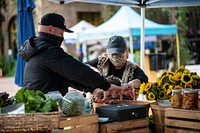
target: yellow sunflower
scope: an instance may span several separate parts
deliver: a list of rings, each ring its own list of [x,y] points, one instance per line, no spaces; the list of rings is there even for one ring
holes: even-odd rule
[[[152,84],[151,82],[148,82],[145,87],[144,90],[144,91],[148,92],[147,91],[151,88]]]
[[[162,100],[166,99],[165,98],[165,92],[164,91],[160,91],[158,94],[158,98]]]
[[[184,66],[180,66],[175,72],[176,73],[183,73],[185,69]]]
[[[187,69],[185,69],[183,73],[188,74],[190,74],[190,71]]]
[[[161,75],[160,77],[162,77],[166,76],[168,72],[166,71],[164,71]]]
[[[169,97],[172,93],[172,89],[174,88],[170,87],[169,88],[166,93]]]
[[[176,82],[176,80],[174,80],[174,75],[172,76],[173,75],[169,75],[169,81],[173,84],[177,83]]]
[[[166,91],[168,90],[170,85],[167,83],[165,83],[163,87],[164,92],[168,92]]]
[[[200,76],[198,75],[192,75],[192,79],[200,80]]]
[[[167,76],[173,76],[175,74],[172,72],[167,72]]]
[[[158,82],[155,82],[152,84],[154,89],[157,90],[159,89],[159,85]]]
[[[182,83],[189,84],[191,84],[193,80],[194,79],[192,79],[190,74],[182,74],[182,75],[181,79]]]
[[[166,83],[170,83],[169,76],[166,76],[162,77],[160,85],[162,86],[163,85]]]
[[[140,86],[140,88],[139,93],[142,94],[146,94],[146,91],[144,91],[146,84],[147,83],[142,83]]]
[[[162,82],[162,78],[160,77],[159,76],[156,80],[156,81],[158,85],[159,86],[160,86]]]
[[[156,98],[155,94],[153,92],[149,92],[147,96],[147,99],[151,101],[155,100]]]
[[[176,81],[176,82],[181,80],[182,74],[183,73],[176,73],[172,78],[171,76],[172,80]]]
[[[193,80],[192,85],[195,86],[197,86],[198,85],[198,81],[194,79]]]

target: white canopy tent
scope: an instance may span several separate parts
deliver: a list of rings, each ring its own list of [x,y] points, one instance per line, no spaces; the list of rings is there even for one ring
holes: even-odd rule
[[[141,28],[140,27],[141,22],[140,18],[141,18],[140,14],[135,11],[130,7],[126,6],[122,6],[109,20],[100,25],[94,29],[90,30],[81,31],[79,35],[79,40],[81,41],[90,40],[107,39],[114,35],[120,35],[125,37],[129,37],[131,36],[136,37],[140,37],[140,32]],[[145,25],[145,29],[144,27],[145,32],[145,36],[149,36],[166,35],[176,34],[177,30],[176,25],[170,24],[159,24],[150,20],[146,18],[144,19]]]
[[[81,20],[80,22],[70,28],[70,30],[74,31],[74,33],[70,33],[64,32],[64,40],[65,44],[76,44],[77,42],[76,43],[78,36],[79,32],[86,30],[93,29],[97,26],[95,26],[89,23],[84,20]]]

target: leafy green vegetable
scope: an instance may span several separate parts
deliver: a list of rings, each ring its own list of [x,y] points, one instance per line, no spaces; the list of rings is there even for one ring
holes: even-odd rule
[[[17,104],[19,102],[23,103],[26,103],[26,99],[24,94],[25,90],[26,89],[22,88],[19,90],[18,91],[15,96]]]
[[[37,92],[36,90],[36,95],[41,96],[39,97],[43,100],[46,100],[46,98],[43,92],[38,90]]]
[[[47,99],[47,100],[43,106],[44,107],[40,108],[40,111],[43,112],[48,112],[52,110],[52,104],[53,100],[51,99]]]
[[[18,103],[24,103],[25,105],[25,112],[27,113],[44,112],[57,111],[58,109],[58,107],[56,101],[55,101],[50,98],[46,98],[43,92],[40,91],[26,90],[23,88],[22,88],[16,93],[15,100]]]

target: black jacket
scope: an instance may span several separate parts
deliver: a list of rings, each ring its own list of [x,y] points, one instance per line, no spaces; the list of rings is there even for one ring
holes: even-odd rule
[[[63,51],[63,49],[56,45],[52,43],[47,39],[40,37],[32,37],[24,43],[19,52],[19,54],[23,59],[26,63],[24,74],[24,87],[28,89],[40,90],[46,93],[50,91],[60,91],[63,95],[67,93],[69,86],[76,88],[82,91],[86,91],[93,92],[95,88],[100,88],[105,90],[109,90],[110,85],[104,77],[95,72],[87,66],[79,62],[75,59]]]

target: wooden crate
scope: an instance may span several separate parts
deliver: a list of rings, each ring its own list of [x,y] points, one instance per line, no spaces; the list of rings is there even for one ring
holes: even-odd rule
[[[147,118],[143,118],[141,119],[137,119],[125,121],[118,122],[114,122],[105,124],[100,123],[99,125],[99,129],[100,133],[148,133],[149,131],[149,127],[148,129],[149,123],[149,122]]]
[[[155,103],[151,103],[150,105],[152,112],[154,121],[155,129],[156,133],[164,133],[165,131],[165,126],[164,122],[165,114],[165,110],[166,108],[170,108],[171,107],[163,106],[159,106],[157,102],[153,102]]]
[[[56,129],[51,132],[56,133],[98,133],[99,129],[98,122],[98,115],[94,113],[92,114],[85,114],[80,116],[68,117],[61,117],[59,124],[59,129]]]
[[[180,109],[166,108],[165,111],[165,123],[166,127],[165,129],[165,133],[195,133],[200,132],[200,111],[196,110],[190,110]]]

